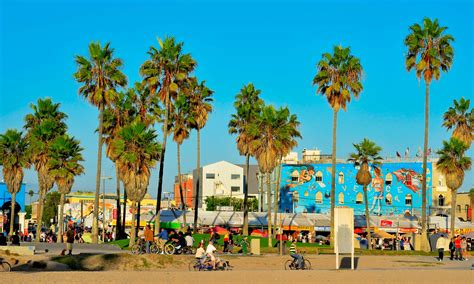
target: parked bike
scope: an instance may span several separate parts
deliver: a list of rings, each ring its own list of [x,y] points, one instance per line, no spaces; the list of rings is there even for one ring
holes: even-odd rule
[[[7,261],[1,258],[0,259],[0,272],[10,272],[11,270],[11,264]]]

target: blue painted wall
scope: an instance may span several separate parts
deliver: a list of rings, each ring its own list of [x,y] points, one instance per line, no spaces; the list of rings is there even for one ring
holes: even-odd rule
[[[11,194],[8,192],[6,184],[2,182],[0,182],[0,208],[2,207],[5,202],[7,202],[11,201]],[[24,212],[25,210],[25,184],[22,184],[21,187],[20,191],[16,196],[16,201],[21,207],[21,211]]]
[[[407,212],[417,215],[421,214],[422,200],[421,196],[422,176],[422,162],[398,162],[382,164],[377,171],[373,167],[369,167],[373,178],[372,184],[368,186],[369,209],[371,214],[386,215],[401,215]],[[331,171],[331,164],[305,164],[301,165],[282,165],[280,191],[281,197],[279,207],[280,212],[313,213],[328,213],[330,209]],[[365,214],[365,207],[363,197],[363,188],[355,182],[357,170],[352,164],[336,164],[336,206],[346,206],[354,208],[355,214]],[[432,165],[428,162],[427,187],[427,205],[431,204],[432,196]],[[411,196],[411,205],[406,204],[407,195]],[[356,203],[359,192],[362,198],[360,204]],[[344,200],[343,204],[338,202],[341,192]],[[321,197],[317,202],[316,197]],[[293,199],[293,195],[298,196]]]

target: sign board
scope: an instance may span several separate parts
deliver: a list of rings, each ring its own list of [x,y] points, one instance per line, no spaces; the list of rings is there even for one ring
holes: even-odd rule
[[[339,269],[339,254],[351,254],[351,269],[354,269],[354,213],[353,208],[335,208],[334,220],[335,224],[334,233],[335,233],[334,238],[334,248],[336,256],[336,269]]]
[[[230,212],[234,211],[234,207],[232,206],[216,206],[216,210],[219,211],[232,211]]]

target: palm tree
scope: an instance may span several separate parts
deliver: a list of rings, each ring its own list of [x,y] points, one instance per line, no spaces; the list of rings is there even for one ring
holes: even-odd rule
[[[80,175],[84,173],[84,167],[79,163],[83,161],[82,153],[83,149],[80,146],[79,141],[65,134],[56,138],[49,149],[51,158],[48,165],[50,169],[51,178],[55,180],[58,190],[61,195],[60,200],[59,225],[59,231],[58,233],[60,241],[63,242],[64,216],[64,209],[65,195],[69,194],[73,185],[75,176]]]
[[[5,133],[0,135],[0,164],[3,168],[3,173],[6,185],[8,190],[12,196],[11,203],[11,210],[9,235],[13,235],[14,231],[15,210],[16,204],[16,195],[20,190],[24,175],[23,168],[29,167],[29,159],[28,155],[29,149],[28,150],[29,145],[22,132],[14,129],[8,129]]]
[[[148,128],[143,122],[137,121],[126,126],[121,129],[117,139],[113,141],[112,151],[114,158],[118,162],[120,174],[123,183],[128,197],[132,202],[132,226],[131,231],[130,246],[134,245],[136,236],[135,229],[135,215],[137,202],[140,202],[146,194],[151,173],[151,169],[155,166],[161,152],[160,144],[156,140],[156,135],[154,130]]]
[[[455,40],[451,35],[443,33],[448,27],[440,27],[437,18],[433,21],[428,18],[424,18],[423,23],[423,27],[417,23],[410,26],[410,34],[405,38],[404,42],[408,49],[405,59],[405,64],[407,71],[414,69],[416,72],[416,77],[419,79],[423,78],[425,82],[425,118],[423,160],[423,181],[426,181],[427,173],[428,133],[429,129],[429,103],[430,85],[433,79],[439,80],[441,71],[447,72],[453,63],[454,51],[450,43]],[[421,248],[424,252],[429,250],[429,246],[427,234],[426,199],[426,182],[422,182],[422,239]]]
[[[174,106],[174,110],[172,114],[173,128],[173,141],[175,141],[177,145],[177,157],[178,177],[179,189],[181,204],[181,208],[183,211],[183,218],[184,226],[188,225],[187,224],[186,217],[187,206],[185,198],[183,194],[180,157],[180,147],[185,139],[189,138],[190,132],[190,126],[192,123],[192,118],[191,114],[189,97],[183,94],[179,94],[175,101]]]
[[[356,183],[363,186],[365,207],[366,227],[367,237],[369,245],[369,249],[372,249],[371,245],[370,218],[368,204],[367,190],[367,186],[371,183],[372,177],[369,169],[369,165],[371,165],[375,168],[377,166],[381,164],[382,157],[380,155],[382,148],[378,146],[372,141],[366,138],[365,138],[359,143],[353,145],[357,152],[350,153],[348,161],[353,163],[356,168],[358,168],[358,171],[356,175]]]
[[[157,206],[155,216],[155,233],[159,233],[160,225],[161,197],[162,193],[164,164],[167,137],[169,134],[169,121],[173,106],[172,102],[176,97],[179,88],[185,81],[189,74],[194,70],[196,63],[190,54],[183,54],[182,50],[183,46],[183,42],[176,43],[174,37],[166,37],[163,42],[160,38],[159,41],[160,50],[152,46],[148,53],[151,58],[144,62],[140,69],[140,73],[143,77],[144,84],[148,86],[151,94],[157,96],[164,106],[163,133],[162,152],[160,156],[160,165],[158,181],[157,198]]]
[[[297,129],[298,123],[295,116],[291,116],[288,108],[281,108],[277,110],[271,105],[269,106],[264,106],[259,116],[249,126],[249,133],[251,138],[250,150],[254,155],[257,160],[261,172],[266,173],[268,212],[268,244],[270,248],[272,244],[271,239],[272,234],[271,231],[272,227],[271,212],[271,190],[270,175],[277,165],[281,156],[284,151],[288,151],[288,145],[297,145],[295,139],[301,136]]]
[[[196,168],[198,171],[197,179],[195,184],[194,215],[194,225],[193,227],[194,233],[197,233],[197,228],[199,204],[199,192],[201,172],[200,161],[200,131],[206,125],[209,115],[212,111],[212,107],[211,102],[213,101],[212,97],[213,91],[208,88],[205,84],[205,80],[198,84],[197,78],[193,77],[188,80],[187,91],[189,95],[191,104],[191,115],[193,119],[192,128],[197,130],[197,155]]]
[[[252,139],[251,135],[249,133],[249,124],[258,117],[264,104],[263,100],[259,96],[261,91],[255,88],[253,84],[251,83],[243,86],[239,93],[236,95],[234,105],[237,114],[232,114],[231,120],[230,120],[228,125],[229,133],[237,135],[236,142],[240,155],[245,156],[246,160],[245,166],[246,176],[244,187],[244,207],[243,230],[243,235],[248,235],[248,190],[249,168],[249,161],[252,154],[250,147]]]
[[[472,161],[470,157],[465,156],[465,151],[470,147],[466,144],[456,137],[451,137],[450,141],[443,141],[443,148],[438,151],[439,159],[436,164],[438,169],[446,176],[446,185],[452,191],[451,212],[451,225],[450,229],[451,237],[454,237],[456,199],[457,191],[463,183],[465,171],[471,169]]]
[[[459,101],[455,100],[453,101],[454,107],[450,107],[447,112],[444,113],[444,119],[443,126],[447,128],[448,130],[454,128],[453,137],[455,137],[462,141],[470,147],[472,143],[473,134],[474,130],[474,110],[471,108],[470,110],[470,99],[465,100],[463,96]]]
[[[68,116],[59,110],[60,103],[53,103],[51,99],[47,98],[45,99],[38,99],[37,105],[32,104],[31,106],[33,113],[26,115],[24,128],[27,130],[26,136],[30,145],[30,160],[38,174],[39,194],[38,204],[37,225],[38,231],[42,229],[43,210],[46,193],[54,186],[54,181],[50,176],[48,164],[51,158],[49,154],[49,147],[56,137],[63,135],[66,131],[67,127],[64,121]],[[36,241],[39,241],[40,234],[36,234]]]
[[[123,64],[122,60],[118,58],[114,58],[114,49],[110,48],[110,43],[106,43],[103,48],[99,42],[93,42],[89,44],[89,58],[77,55],[75,59],[77,66],[77,70],[74,76],[77,82],[82,84],[78,91],[80,95],[85,97],[92,105],[96,106],[99,110],[98,145],[97,170],[96,175],[96,190],[95,195],[93,217],[94,215],[92,238],[93,243],[98,243],[98,215],[99,199],[102,155],[103,133],[103,123],[104,109],[114,101],[117,95],[117,88],[126,86],[127,82],[127,78],[121,71]]]
[[[333,125],[332,158],[331,199],[331,225],[330,230],[331,244],[334,244],[334,219],[335,197],[336,160],[336,145],[337,119],[338,111],[341,109],[345,111],[353,96],[357,99],[363,88],[361,81],[363,70],[359,59],[351,54],[349,47],[335,46],[333,50],[333,54],[328,53],[324,53],[321,60],[317,64],[318,71],[313,80],[313,85],[317,85],[317,92],[327,98],[328,102],[333,110]]]

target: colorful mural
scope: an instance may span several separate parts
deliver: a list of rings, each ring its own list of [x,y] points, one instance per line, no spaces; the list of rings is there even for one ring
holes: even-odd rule
[[[396,163],[386,163],[378,167],[369,167],[373,178],[372,182],[368,187],[368,199],[370,213],[376,215],[397,215],[408,214],[417,215],[421,214],[422,162],[398,162]],[[331,164],[309,164],[291,165],[282,165],[280,191],[281,197],[279,207],[280,212],[311,213],[328,213],[330,209],[331,174],[332,170]],[[354,208],[355,214],[364,214],[365,210],[362,187],[356,183],[355,178],[358,169],[349,163],[336,165],[336,191],[335,200],[336,206],[346,206]],[[427,200],[431,201],[432,177],[432,165],[428,162],[427,177]]]

